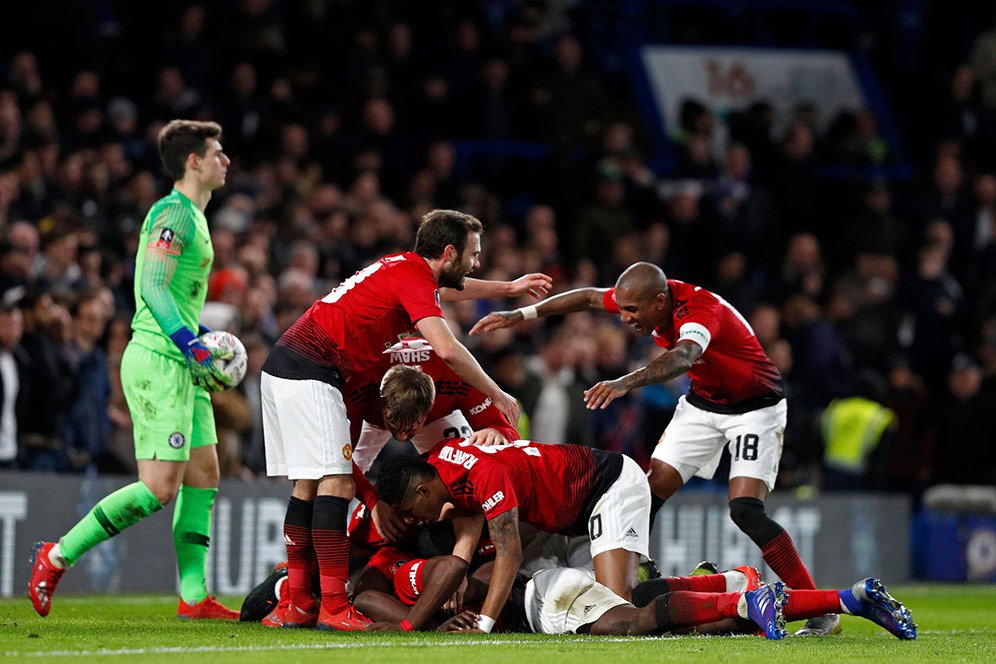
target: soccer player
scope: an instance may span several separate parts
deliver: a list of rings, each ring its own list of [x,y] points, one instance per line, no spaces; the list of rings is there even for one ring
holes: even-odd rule
[[[105,497],[56,543],[41,542],[36,545],[29,591],[35,610],[42,616],[49,614],[53,592],[66,569],[93,547],[162,508],[175,498],[173,530],[180,582],[179,617],[236,620],[239,613],[226,608],[206,593],[205,571],[212,511],[219,480],[216,433],[209,393],[227,388],[230,380],[213,363],[223,355],[204,346],[196,337],[214,255],[204,211],[214,190],[224,185],[230,161],[220,145],[221,128],[217,123],[173,120],[164,127],[157,140],[160,157],[175,186],[169,195],[154,204],[143,222],[136,259],[134,283],[136,310],[132,323],[133,335],[123,355],[121,371],[123,387],[134,424],[134,438],[139,480]]]
[[[510,327],[523,320],[586,310],[598,310],[620,314],[622,321],[667,350],[645,367],[614,380],[599,382],[583,394],[588,409],[604,408],[634,388],[667,381],[687,372],[692,380],[690,392],[683,397],[652,455],[649,483],[659,506],[695,474],[710,478],[718,465],[723,447],[728,443],[731,456],[729,503],[731,519],[760,547],[767,565],[793,589],[812,589],[816,587],[789,534],[765,512],[765,501],[775,483],[781,454],[787,411],[782,378],[765,353],[744,317],[724,299],[706,289],[667,277],[658,266],[640,262],[627,268],[611,289],[584,288],[568,291],[522,309],[491,313],[471,328],[471,334]],[[799,634],[828,634],[840,631],[839,615],[830,614],[809,621]]]
[[[478,265],[483,227],[475,217],[452,210],[434,210],[422,217],[413,251],[386,256],[355,274],[318,301],[281,336],[265,361],[261,381],[267,473],[271,476],[288,476],[294,483],[285,522],[291,607],[283,626],[316,626],[322,629],[358,630],[370,622],[350,605],[345,591],[349,550],[346,528],[348,504],[355,494],[350,431],[343,394],[347,380],[366,375],[380,362],[382,351],[414,328],[459,377],[488,397],[510,422],[518,421],[518,407],[514,398],[502,391],[452,333],[441,313],[439,288],[464,290],[467,276]],[[308,579],[316,557],[322,592],[320,607],[313,606]],[[517,280],[523,291],[547,288],[549,278]],[[474,297],[490,294],[478,284],[466,289]]]
[[[441,439],[461,437],[484,444],[503,444],[518,438],[518,432],[489,398],[455,374],[424,339],[409,336],[382,352],[381,361],[366,379],[358,379],[346,396],[347,412],[352,428],[354,474],[358,498],[371,509],[371,515],[379,531],[393,541],[401,537],[404,525],[389,506],[379,501],[375,489],[364,476],[379,453],[392,437],[401,442],[411,441],[419,455],[426,453]],[[424,391],[412,394],[382,393],[381,387],[384,376],[391,367],[398,364],[418,367],[430,377],[434,384],[434,394]]]
[[[523,559],[519,528],[520,520],[542,531],[572,536],[587,535],[596,578],[619,595],[628,599],[637,581],[637,566],[648,553],[650,493],[645,476],[635,461],[621,454],[575,445],[545,445],[521,440],[508,445],[476,446],[462,439],[441,440],[429,453],[426,461],[413,456],[397,456],[387,461],[379,472],[377,488],[382,500],[392,505],[401,517],[409,522],[430,522],[438,519],[444,505],[448,502],[467,513],[484,513],[496,555],[494,571],[477,627],[484,632],[490,631],[506,600]],[[432,384],[425,374],[410,367],[396,366],[386,375],[382,392],[409,391],[411,383]]]
[[[866,578],[845,589],[829,590],[787,590],[781,582],[757,586],[750,584],[744,590],[732,592],[669,591],[654,597],[646,604],[638,607],[616,595],[596,581],[590,569],[556,568],[537,572],[527,584],[525,594],[525,613],[530,630],[550,634],[579,633],[598,635],[638,635],[690,630],[712,632],[752,633],[759,629],[770,641],[787,637],[785,622],[837,612],[863,617],[882,627],[901,640],[916,640],[917,628],[908,609],[888,593],[884,585],[877,578]],[[476,613],[465,611],[442,624],[439,631],[475,631]]]

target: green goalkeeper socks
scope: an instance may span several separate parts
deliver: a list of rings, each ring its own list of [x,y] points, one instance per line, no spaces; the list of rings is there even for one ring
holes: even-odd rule
[[[61,557],[70,565],[74,564],[81,556],[101,542],[108,539],[160,509],[162,505],[146,485],[139,480],[114,492],[99,501],[88,514],[63,536],[59,543]]]
[[[206,581],[206,564],[211,526],[211,513],[217,490],[181,485],[174,510],[173,533],[180,583],[181,598],[188,604],[194,604],[201,601],[207,596]]]

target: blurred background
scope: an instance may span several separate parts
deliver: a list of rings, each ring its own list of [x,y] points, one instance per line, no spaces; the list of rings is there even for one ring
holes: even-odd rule
[[[481,278],[508,279],[537,270],[554,276],[556,292],[582,286],[610,286],[625,267],[642,259],[721,295],[745,315],[789,385],[789,421],[779,481],[780,495],[804,499],[837,491],[887,492],[903,496],[927,539],[941,531],[966,552],[965,521],[983,513],[975,568],[961,556],[958,578],[996,579],[996,142],[996,4],[989,2],[794,0],[512,0],[391,2],[384,0],[233,0],[136,3],[119,0],[39,0],[4,7],[0,46],[0,470],[75,473],[89,478],[133,472],[130,421],[117,373],[133,310],[132,274],[138,229],[151,204],[170,190],[154,149],[157,131],[173,117],[218,120],[232,168],[207,210],[216,253],[204,323],[238,333],[250,353],[248,377],[238,389],[214,395],[224,475],[265,484],[258,372],[272,342],[316,299],[374,258],[411,247],[419,217],[434,207],[459,208],[485,223]],[[577,314],[463,340],[502,387],[522,401],[522,435],[540,441],[584,443],[627,453],[644,465],[687,385],[682,380],[642,389],[593,414],[582,407],[581,390],[645,364],[658,350],[611,317]],[[446,317],[464,332],[485,313],[528,303],[482,300],[450,307]],[[695,480],[685,491],[725,493],[723,468],[711,482]],[[940,574],[915,557],[921,577]]]

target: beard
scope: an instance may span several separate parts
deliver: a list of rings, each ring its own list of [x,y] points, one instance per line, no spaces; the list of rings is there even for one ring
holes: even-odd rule
[[[466,272],[462,271],[458,264],[440,273],[438,281],[438,286],[449,288],[460,291],[464,290]]]

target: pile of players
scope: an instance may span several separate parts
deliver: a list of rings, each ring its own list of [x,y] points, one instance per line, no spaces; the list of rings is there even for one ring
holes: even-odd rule
[[[455,211],[436,210],[422,219],[414,252],[387,256],[333,290],[286,333],[264,366],[263,393],[268,472],[294,480],[285,529],[289,560],[248,599],[243,614],[271,626],[353,630],[442,630],[464,632],[528,629],[544,633],[645,634],[679,631],[761,633],[772,640],[785,637],[785,622],[808,619],[802,634],[837,633],[840,613],[867,617],[903,640],[916,638],[910,613],[873,577],[841,590],[817,590],[786,531],[765,513],[764,500],[774,484],[787,412],[781,380],[740,313],[713,293],[666,277],[658,267],[640,262],[623,272],[614,288],[573,290],[516,311],[490,314],[471,331],[481,333],[533,318],[589,309],[613,313],[667,350],[648,366],[616,380],[599,383],[584,393],[588,408],[602,408],[629,390],[689,372],[693,385],[655,451],[649,476],[625,455],[578,445],[540,443],[518,439],[516,401],[499,389],[452,334],[442,317],[438,287],[449,299],[547,291],[551,282],[542,275],[527,275],[512,283],[482,282],[466,277],[477,265],[482,229],[477,219]],[[731,453],[730,508],[733,521],[762,548],[765,561],[784,581],[763,585],[753,567],[638,583],[641,564],[647,562],[650,526],[656,508],[695,473],[711,474],[727,441],[742,441]],[[412,443],[417,454],[394,456],[381,464],[375,489],[363,476],[391,436]],[[372,554],[348,584],[350,552]],[[345,539],[346,507],[354,492],[360,503]]]
[[[677,630],[756,631],[782,639],[786,621],[808,619],[804,634],[839,632],[839,612],[867,617],[904,640],[917,636],[909,612],[873,578],[843,590],[817,590],[788,533],[767,515],[764,503],[777,473],[787,409],[782,381],[742,316],[718,295],[670,278],[654,265],[639,263],[625,270],[613,288],[571,290],[518,310],[489,314],[470,331],[479,334],[538,317],[588,310],[616,313],[639,334],[651,336],[664,351],[646,367],[585,391],[586,406],[600,409],[633,389],[688,373],[693,383],[654,452],[649,475],[625,455],[579,446],[518,440],[518,403],[489,377],[444,321],[441,300],[547,295],[552,281],[540,273],[507,282],[483,281],[467,277],[478,266],[483,229],[476,217],[453,210],[433,210],[422,217],[413,251],[385,256],[343,282],[305,312],[278,340],[264,364],[261,382],[267,473],[293,481],[284,527],[287,561],[279,595],[269,584],[253,596],[273,594],[265,625],[342,631],[434,628],[441,609],[454,614],[439,627],[460,633],[522,628],[545,632],[654,633]],[[59,541],[38,543],[28,590],[37,613],[47,616],[59,579],[85,552],[177,499],[173,529],[181,581],[180,618],[234,619],[239,616],[207,595],[204,571],[217,478],[216,437],[207,393],[228,385],[196,333],[213,256],[204,212],[213,190],[224,184],[228,165],[216,124],[173,121],[160,135],[160,153],[175,178],[175,190],[149,211],[136,261],[136,316],[122,374],[135,422],[139,480],[104,498]],[[761,548],[765,562],[783,581],[763,586],[752,568],[637,584],[655,510],[694,474],[711,476],[728,441],[731,457],[730,518]],[[363,475],[389,437],[414,443],[416,453],[383,462],[375,489]],[[351,550],[378,548],[350,587]],[[353,539],[346,535],[350,504],[354,497],[363,505]]]

